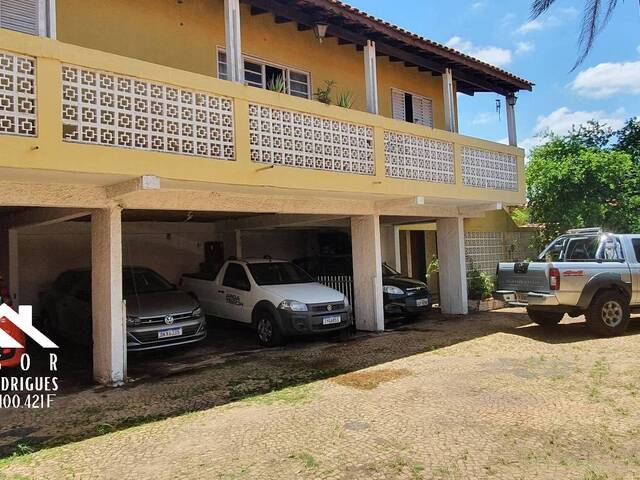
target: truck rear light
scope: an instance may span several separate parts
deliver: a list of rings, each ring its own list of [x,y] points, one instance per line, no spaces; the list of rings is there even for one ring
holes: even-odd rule
[[[556,291],[560,289],[560,282],[561,280],[560,273],[559,269],[555,268],[551,268],[549,271],[549,282],[550,290],[552,291]]]

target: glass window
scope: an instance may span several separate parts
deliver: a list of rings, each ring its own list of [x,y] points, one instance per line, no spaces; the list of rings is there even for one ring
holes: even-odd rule
[[[570,239],[566,247],[565,261],[576,261],[593,260],[595,259],[598,248],[600,242],[598,237],[586,237],[584,238],[574,238]]]
[[[294,284],[313,283],[314,281],[306,272],[292,263],[284,262],[267,262],[251,264],[248,267],[256,283],[261,286]]]
[[[237,263],[230,263],[227,268],[223,281],[223,285],[227,287],[246,291],[250,291],[251,288],[249,280],[243,266]]]
[[[309,75],[301,72],[289,71],[289,87],[291,95],[296,96],[303,98],[309,98],[310,87],[309,84]]]
[[[123,271],[123,295],[131,295],[162,292],[174,290],[176,288],[161,276],[152,270],[137,268],[128,268]]]
[[[634,250],[637,264],[638,263],[640,263],[640,239],[634,239],[633,238],[632,243]]]
[[[621,261],[624,257],[621,246],[619,242],[616,238],[609,236],[603,237],[598,256],[598,258],[604,261]]]
[[[382,268],[383,276],[397,276],[401,274],[395,270],[385,263],[384,262]]]
[[[244,59],[244,72],[246,84],[259,88],[267,88],[268,82],[275,77],[280,76],[285,80],[287,92],[292,95],[303,98],[310,98],[311,90],[310,79],[309,74],[302,72],[261,62],[254,59]],[[228,80],[228,69],[226,52],[222,50],[218,50],[217,56],[218,74],[218,78]]]
[[[257,63],[245,60],[244,62],[245,74],[245,82],[249,85],[260,88],[264,88],[264,83],[263,66]]]
[[[227,69],[227,61],[226,52],[220,51],[218,51],[218,78],[225,80],[229,79],[228,78]]]

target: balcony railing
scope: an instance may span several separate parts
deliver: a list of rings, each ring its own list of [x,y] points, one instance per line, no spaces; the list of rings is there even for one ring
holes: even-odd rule
[[[353,180],[342,183],[340,188],[379,193],[402,193],[517,201],[524,199],[522,150],[443,131],[244,86],[166,67],[42,39],[0,31],[0,38],[16,50],[0,51],[0,134],[38,137],[41,133],[58,146],[82,143],[121,152],[125,149],[168,154],[207,159],[221,171],[242,164],[234,178],[233,169],[224,177],[240,184],[263,166],[275,166],[296,171],[309,171],[304,181],[305,187],[320,175],[348,175]],[[42,117],[36,109],[44,101],[48,111]],[[271,180],[285,182],[294,177],[285,175]],[[126,161],[117,152],[112,162]],[[39,72],[41,62],[45,71]]]

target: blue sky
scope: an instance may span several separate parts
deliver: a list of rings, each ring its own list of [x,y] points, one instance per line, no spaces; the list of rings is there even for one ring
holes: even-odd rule
[[[620,3],[609,25],[601,34],[593,51],[575,71],[571,72],[578,53],[578,30],[585,1],[558,0],[549,13],[535,22],[529,22],[528,14],[530,2],[525,0],[392,0],[346,0],[352,5],[428,38],[464,51],[536,83],[532,93],[521,92],[517,106],[518,135],[521,146],[528,148],[536,143],[535,134],[548,129],[561,133],[566,132],[571,126],[595,118],[617,128],[628,118],[640,115],[640,8],[635,0]],[[473,97],[459,95],[460,132],[495,141],[506,141],[504,101],[500,120],[496,111],[496,94],[477,94]]]

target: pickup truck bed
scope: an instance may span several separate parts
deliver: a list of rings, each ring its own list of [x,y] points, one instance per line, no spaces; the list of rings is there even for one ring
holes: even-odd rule
[[[536,261],[516,263],[499,263],[497,271],[497,289],[495,296],[514,306],[526,306],[531,319],[537,323],[548,326],[558,324],[566,313],[572,316],[586,315],[589,328],[601,335],[618,335],[626,331],[630,318],[630,311],[640,305],[640,235],[616,235],[602,232],[598,229],[572,231],[553,241],[542,253]]]

